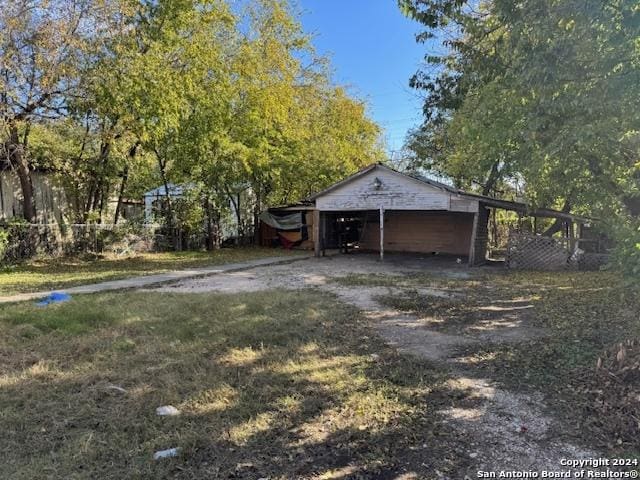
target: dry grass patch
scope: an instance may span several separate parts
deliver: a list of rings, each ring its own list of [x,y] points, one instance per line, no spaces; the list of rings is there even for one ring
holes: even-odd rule
[[[458,295],[451,298],[435,298],[409,289],[404,296],[392,295],[379,298],[385,305],[432,319],[428,328],[456,334],[488,333],[492,326],[520,325],[542,333],[507,343],[485,341],[459,348],[458,359],[482,376],[496,379],[513,392],[542,391],[547,398],[547,403],[562,417],[570,419],[564,424],[570,429],[555,434],[585,443],[615,455],[640,455],[640,411],[637,400],[640,396],[640,382],[638,376],[614,379],[595,370],[598,358],[619,351],[619,343],[640,338],[640,291],[613,272],[497,272],[484,274],[472,280],[447,280],[440,288],[449,288]],[[430,280],[425,285],[439,287]]]
[[[271,291],[242,295],[123,293],[78,296],[70,303],[41,308],[26,304],[0,306],[0,427],[3,433],[0,478],[25,479],[54,478],[314,478],[347,468],[361,478],[379,478],[411,471],[423,476],[458,457],[439,440],[449,431],[436,422],[434,413],[445,399],[437,392],[446,379],[429,364],[399,356],[372,335],[355,310],[328,296],[312,292]],[[180,457],[154,462],[153,451],[180,446]],[[155,416],[155,407],[169,404],[179,408],[182,415],[167,418]]]

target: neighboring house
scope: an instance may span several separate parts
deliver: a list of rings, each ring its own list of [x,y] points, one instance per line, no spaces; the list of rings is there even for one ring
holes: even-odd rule
[[[36,210],[36,219],[34,223],[42,224],[69,223],[74,220],[74,215],[64,188],[54,174],[45,170],[37,170],[30,173],[34,194],[34,199]],[[0,161],[0,220],[23,217],[23,197],[18,177],[5,162]],[[121,205],[120,221],[138,217],[142,211],[141,202],[137,200],[123,199]],[[109,224],[113,221],[115,210],[119,199],[115,195],[108,199],[103,214],[103,223]]]
[[[176,200],[182,198],[192,186],[188,184],[180,185],[168,183],[167,188],[163,185],[146,192],[143,196],[144,208],[144,223],[148,225],[155,223],[163,215],[168,191],[170,199]],[[250,189],[246,187],[239,190],[241,192],[236,194],[233,200],[229,198],[228,208],[229,214],[223,217],[220,225],[221,231],[221,238],[224,240],[241,236],[242,235],[239,222],[244,220],[247,215],[247,204],[251,204],[252,201]]]
[[[163,205],[166,200],[168,192],[170,198],[175,199],[182,198],[188,187],[186,186],[169,183],[166,189],[164,185],[163,185],[148,191],[144,193],[143,197],[144,205],[144,224],[152,224],[156,222],[156,217],[163,215]]]
[[[64,190],[55,179],[53,175],[45,171],[36,171],[31,173],[31,178],[34,190],[34,199],[37,215],[37,223],[60,223],[65,216],[67,211],[67,202]],[[20,184],[17,176],[5,162],[0,161],[0,219],[5,220],[15,217],[23,217],[23,199]]]
[[[385,251],[443,253],[467,258],[470,266],[485,262],[488,238],[488,216],[491,208],[505,209],[525,215],[560,219],[568,225],[587,223],[588,219],[548,209],[531,210],[525,203],[506,201],[469,193],[435,181],[398,172],[381,164],[374,164],[314,195],[301,204],[269,209],[268,213],[274,220],[263,221],[261,243],[268,245],[278,236],[283,237],[281,245],[290,246],[293,232],[300,231],[300,241],[315,250],[316,256],[328,249],[353,244],[365,250],[378,251],[382,257]],[[277,218],[299,213],[299,224],[293,230],[277,229]]]

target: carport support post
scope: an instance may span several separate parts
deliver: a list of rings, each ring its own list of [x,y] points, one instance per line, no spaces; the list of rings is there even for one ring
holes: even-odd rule
[[[320,214],[321,218],[321,253],[323,257],[325,256],[326,252],[326,247],[327,243],[326,239],[327,223],[327,213],[322,213]]]
[[[383,261],[384,259],[384,207],[381,205],[379,211],[380,215],[380,260]]]
[[[477,234],[479,219],[479,212],[475,212],[473,222],[469,253],[468,264],[471,267],[475,265],[476,249],[476,244]],[[483,208],[480,204],[478,208]]]
[[[320,216],[320,211],[316,209],[313,212],[313,228],[314,250],[314,254],[316,257],[320,257],[321,249],[321,238],[320,231],[321,227]]]

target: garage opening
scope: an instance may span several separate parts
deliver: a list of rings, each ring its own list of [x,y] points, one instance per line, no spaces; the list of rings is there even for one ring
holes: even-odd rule
[[[410,211],[390,210],[384,211],[382,217],[379,211],[370,210],[353,212],[321,212],[322,236],[323,249],[339,249],[344,252],[357,250],[379,252],[382,246],[383,251],[454,255],[467,258],[470,249],[473,229],[474,215],[470,213],[431,211]],[[379,227],[383,216],[383,229]]]

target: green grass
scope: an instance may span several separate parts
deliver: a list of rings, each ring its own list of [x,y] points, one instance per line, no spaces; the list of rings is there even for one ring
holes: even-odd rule
[[[445,377],[430,364],[399,356],[375,337],[354,309],[318,292],[271,291],[238,295],[206,294],[115,293],[77,296],[69,303],[40,308],[28,303],[0,306],[0,428],[2,432],[0,478],[23,479],[66,478],[83,479],[160,478],[394,478],[408,468],[423,478],[436,467],[442,471],[470,459],[441,441],[452,433],[448,426],[435,424],[436,410],[449,400],[439,389]],[[153,451],[180,446],[180,457],[154,462]],[[155,408],[169,403],[183,412],[177,418],[156,417]],[[127,389],[124,394],[112,386]]]
[[[292,253],[281,249],[251,248],[227,248],[211,252],[175,252],[139,254],[133,257],[123,258],[112,256],[96,259],[85,259],[74,257],[68,257],[36,260],[12,267],[0,269],[0,296],[52,289],[61,289],[73,286],[137,276],[153,274],[182,269],[211,266],[245,261],[265,257],[287,255]]]
[[[0,428],[2,432],[0,478],[23,479],[68,478],[76,479],[261,478],[396,478],[410,471],[417,478],[432,478],[435,470],[452,479],[477,470],[477,461],[469,457],[475,439],[440,421],[439,410],[476,402],[466,391],[452,389],[447,381],[456,372],[415,358],[402,356],[375,336],[368,322],[353,308],[315,290],[273,291],[232,295],[128,292],[75,296],[72,302],[40,308],[30,303],[0,305]],[[407,297],[385,299],[395,307],[440,318],[445,324],[433,328],[462,333],[488,315],[480,307],[525,299],[534,306],[526,321],[546,332],[545,338],[529,338],[514,344],[484,343],[459,350],[460,360],[470,361],[464,374],[495,379],[513,392],[544,392],[547,404],[563,422],[565,432],[548,432],[617,456],[638,454],[637,435],[619,422],[637,414],[638,384],[606,384],[593,368],[602,350],[623,339],[640,336],[640,296],[612,273],[492,274],[470,280],[407,278]],[[421,286],[451,288],[461,297],[456,300],[431,299],[418,293]],[[183,413],[173,418],[156,417],[155,408],[170,403]],[[180,446],[178,458],[153,461],[154,451]],[[608,410],[595,408],[605,392]],[[623,395],[631,395],[631,404],[620,401]]]

